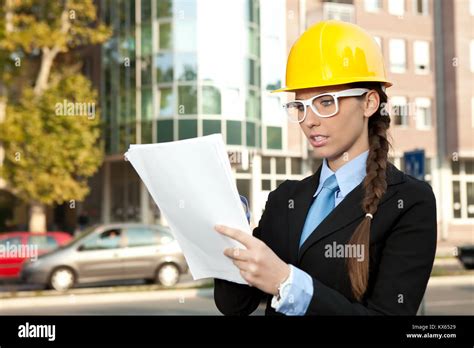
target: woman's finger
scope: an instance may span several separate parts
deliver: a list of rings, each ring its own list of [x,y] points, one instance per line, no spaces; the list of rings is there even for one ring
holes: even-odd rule
[[[245,249],[237,248],[239,247],[236,247],[232,248],[228,248],[224,250],[224,254],[229,257],[235,260],[246,261],[249,259],[249,251]]]
[[[219,225],[215,225],[215,230],[222,234],[227,236],[242,243],[248,250],[254,241],[255,237],[249,234],[239,230],[227,226]]]

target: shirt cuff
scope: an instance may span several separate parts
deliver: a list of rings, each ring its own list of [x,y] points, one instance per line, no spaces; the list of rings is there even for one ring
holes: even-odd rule
[[[274,295],[271,302],[271,306],[278,312],[288,315],[303,315],[305,314],[313,296],[313,281],[311,276],[297,267],[290,265],[290,274],[287,281],[290,285],[283,291],[279,300]]]

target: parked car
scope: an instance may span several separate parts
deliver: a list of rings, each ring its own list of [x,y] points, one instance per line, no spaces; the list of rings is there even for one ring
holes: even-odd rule
[[[474,245],[470,244],[472,245],[467,245],[458,247],[457,250],[457,256],[458,258],[466,269],[474,269]]]
[[[180,275],[187,272],[188,267],[183,254],[177,242],[167,227],[151,225],[123,223],[94,226],[83,232],[66,246],[47,254],[40,256],[38,260],[26,263],[22,272],[22,278],[26,283],[41,284],[59,291],[64,291],[71,288],[76,284],[89,283],[116,280],[144,279],[150,282],[154,282],[167,286],[172,286],[179,282]]]
[[[27,259],[36,259],[39,255],[44,254],[57,248],[69,242],[72,238],[70,234],[63,232],[50,232],[42,233],[20,232],[9,232],[0,234],[0,280],[15,280],[19,279],[22,266]]]

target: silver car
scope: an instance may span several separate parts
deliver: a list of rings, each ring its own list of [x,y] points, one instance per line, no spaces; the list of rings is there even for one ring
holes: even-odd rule
[[[179,245],[167,227],[152,225],[121,223],[95,226],[81,234],[68,244],[52,252],[39,256],[36,261],[25,262],[22,272],[21,277],[26,283],[39,284],[61,291],[69,289],[76,284],[116,280],[143,279],[161,284],[165,286],[173,286],[179,281],[180,275],[188,271],[188,267]]]

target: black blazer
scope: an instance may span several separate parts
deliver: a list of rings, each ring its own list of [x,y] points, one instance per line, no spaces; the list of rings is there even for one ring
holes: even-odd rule
[[[307,272],[313,279],[314,293],[305,315],[416,315],[430,276],[435,255],[437,236],[436,201],[431,186],[402,172],[388,162],[387,173],[387,189],[372,220],[370,241],[369,278],[368,290],[360,303],[352,295],[345,259],[325,257],[325,245],[334,243],[343,244],[348,242],[357,226],[365,216],[360,204],[363,197],[363,182],[349,193],[320,224],[299,249],[299,242],[303,226],[317,186],[322,166],[312,175],[300,181],[287,180],[269,195],[264,211],[258,226],[253,231],[253,235],[265,242],[282,260]],[[256,309],[261,301],[266,299],[266,315],[281,315],[270,306],[272,296],[256,288],[215,278],[214,298],[217,307],[224,315],[248,315]]]

